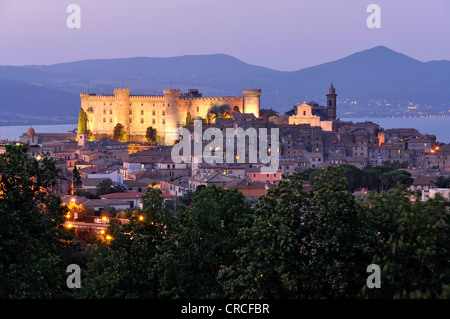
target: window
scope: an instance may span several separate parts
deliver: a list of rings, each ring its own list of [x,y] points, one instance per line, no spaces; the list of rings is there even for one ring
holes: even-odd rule
[[[155,119],[152,119],[152,124],[155,124]]]
[[[197,105],[197,112],[199,112],[199,107]]]
[[[140,123],[144,123],[144,119],[142,117],[140,121],[142,122]]]
[[[152,115],[155,116],[156,115],[156,111],[154,110],[153,109]]]
[[[132,119],[130,117],[129,122],[130,123],[132,123]]]
[[[162,111],[162,116],[165,116],[165,111]]]
[[[110,118],[110,123],[112,123],[112,118]]]
[[[112,112],[112,111],[111,108],[109,113],[111,116]]]
[[[144,110],[141,110],[141,115],[144,115]]]
[[[165,119],[162,119],[162,124],[165,124]]]
[[[132,115],[132,110],[130,110],[129,113],[129,115]]]
[[[106,115],[106,110],[103,110],[103,114]]]
[[[106,122],[106,118],[103,118],[103,122]]]

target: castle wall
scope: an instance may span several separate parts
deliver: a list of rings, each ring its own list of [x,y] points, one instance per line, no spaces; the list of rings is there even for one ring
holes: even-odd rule
[[[198,117],[205,118],[210,109],[216,105],[220,106],[227,105],[231,112],[236,105],[242,114],[247,110],[259,116],[259,100],[260,90],[248,90],[248,96],[240,97],[180,97],[180,89],[164,90],[164,95],[130,95],[130,89],[115,89],[113,95],[99,95],[84,93],[80,93],[81,105],[88,116],[87,129],[98,135],[102,134],[111,135],[115,126],[120,123],[125,126],[128,136],[133,135],[145,136],[147,128],[151,126],[157,130],[162,142],[170,144],[179,136],[179,128],[185,124],[188,110],[193,121]]]

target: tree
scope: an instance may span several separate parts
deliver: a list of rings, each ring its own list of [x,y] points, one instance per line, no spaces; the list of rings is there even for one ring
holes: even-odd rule
[[[193,123],[192,122],[191,114],[190,111],[187,111],[186,118],[186,126],[192,126]]]
[[[382,187],[386,190],[397,187],[402,185],[405,186],[410,186],[413,182],[413,180],[410,173],[402,170],[391,170],[391,171],[383,173],[379,176],[380,180],[382,183]]]
[[[93,141],[95,139],[95,135],[94,134],[91,130],[87,129],[86,132],[88,142],[89,141]]]
[[[437,176],[435,181],[434,183],[437,188],[450,188],[450,175],[449,177],[441,176]]]
[[[79,117],[78,130],[78,134],[85,134],[87,130],[87,115],[83,109],[84,108],[80,108]]]
[[[344,168],[328,167],[315,180],[313,191],[303,192],[301,174],[291,174],[289,180],[281,180],[275,189],[271,189],[262,197],[257,205],[252,225],[240,232],[240,241],[246,244],[236,251],[238,262],[221,273],[222,284],[229,298],[326,298],[353,297],[357,295],[365,284],[366,277],[365,270],[370,263],[376,246],[376,235],[366,221],[367,208],[348,192],[349,186],[344,176]]]
[[[156,298],[158,294],[158,283],[159,277],[156,271],[155,262],[156,257],[167,238],[166,232],[170,225],[171,214],[165,209],[161,191],[157,188],[149,187],[142,198],[143,206],[142,210],[127,210],[127,217],[131,222],[123,224],[114,224],[109,227],[106,234],[101,238],[101,242],[92,248],[86,268],[82,273],[86,274],[83,280],[83,288],[76,291],[76,297],[81,298]]]
[[[124,187],[123,187],[119,185],[116,186],[112,180],[108,178],[109,179],[105,179],[98,184],[96,188],[96,196],[99,197],[99,196],[112,193],[123,192],[125,191]]]
[[[367,298],[448,298],[450,294],[449,240],[450,228],[449,202],[439,195],[422,203],[418,197],[414,203],[410,199],[410,192],[405,187],[378,194],[373,194],[369,197],[370,207],[370,224],[378,231],[381,244],[374,257],[372,263],[378,264],[382,268],[381,277],[382,282],[381,289],[363,289],[363,296]]]
[[[158,138],[158,134],[156,129],[150,126],[150,127],[147,128],[145,137],[147,141],[148,142],[152,145],[156,142]]]
[[[114,127],[112,139],[116,141],[126,142],[127,140],[127,136],[125,128],[121,123],[119,123]]]
[[[218,280],[218,273],[237,262],[237,258],[232,252],[243,244],[238,235],[240,228],[249,226],[251,211],[250,205],[246,202],[244,196],[235,189],[225,189],[211,186],[196,191],[193,195],[192,203],[179,211],[175,217],[173,227],[168,230],[168,235],[172,240],[166,242],[158,259],[158,270],[160,281],[160,296],[172,298],[223,298],[224,294]]]
[[[72,172],[73,178],[74,187],[80,187],[82,185],[81,176],[80,172],[78,170],[76,164]]]
[[[0,156],[0,298],[59,298],[70,295],[66,284],[66,262],[71,260],[65,257],[68,241],[72,238],[61,225],[65,218],[68,209],[62,204],[60,197],[53,194],[53,190],[61,173],[55,166],[55,161],[45,156],[38,160],[28,156],[29,146],[15,143],[5,145],[6,152]]]
[[[217,118],[227,118],[231,117],[232,112],[229,106],[227,105],[219,105],[215,104],[217,105],[212,105],[207,115],[207,120],[208,124],[213,124]]]

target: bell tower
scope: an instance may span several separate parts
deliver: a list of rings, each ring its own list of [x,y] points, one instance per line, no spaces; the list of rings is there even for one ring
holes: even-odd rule
[[[331,85],[329,89],[328,90],[328,94],[326,94],[327,98],[327,121],[336,120],[337,114],[336,109],[337,95],[335,92],[335,87],[334,89],[333,84],[331,81]]]

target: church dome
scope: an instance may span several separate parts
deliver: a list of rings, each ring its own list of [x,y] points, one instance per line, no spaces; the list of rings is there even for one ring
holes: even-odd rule
[[[35,134],[35,130],[31,127],[30,127],[27,132],[27,136],[34,136]]]

